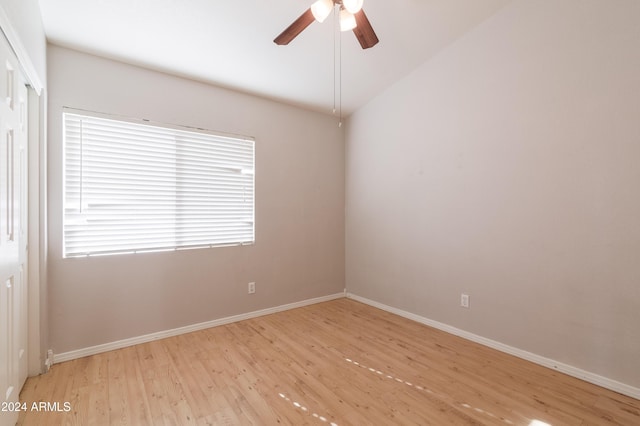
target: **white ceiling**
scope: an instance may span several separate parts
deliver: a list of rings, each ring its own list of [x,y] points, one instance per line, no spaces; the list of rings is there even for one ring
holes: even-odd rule
[[[311,5],[313,0],[39,0],[46,34],[49,42],[94,54],[242,91],[329,113],[334,103],[334,72],[333,23],[330,17],[322,24],[315,22],[287,46],[276,46],[272,40]],[[346,115],[363,105],[384,89],[490,16],[511,0],[364,0],[364,9],[380,40],[379,44],[368,50],[362,50],[352,32],[342,33],[342,109]]]

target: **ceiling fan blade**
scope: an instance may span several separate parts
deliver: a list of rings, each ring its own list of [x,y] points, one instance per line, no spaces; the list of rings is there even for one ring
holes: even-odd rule
[[[372,27],[363,9],[360,9],[355,15],[357,26],[352,30],[358,40],[360,44],[363,49],[371,48],[379,42],[379,40]]]
[[[315,20],[310,8],[306,11],[279,35],[274,39],[274,43],[281,45],[287,45]]]

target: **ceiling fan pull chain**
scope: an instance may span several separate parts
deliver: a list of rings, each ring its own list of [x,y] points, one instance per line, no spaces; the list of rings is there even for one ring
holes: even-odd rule
[[[338,126],[342,128],[342,31],[352,30],[363,50],[370,48],[379,42],[378,38],[362,8],[364,0],[316,0],[313,4],[297,19],[279,35],[273,41],[279,45],[287,45],[312,23],[316,21],[321,23],[328,17],[332,10],[334,15],[333,23],[334,27],[333,41],[334,45],[333,105],[332,114],[339,117]],[[334,34],[340,29],[338,37]],[[336,52],[336,43],[339,44]]]
[[[336,32],[338,29],[338,13],[336,8],[334,6],[333,11],[333,115],[336,115],[336,74],[337,70],[336,65]]]
[[[339,83],[338,99],[339,107],[339,127],[343,126],[342,125],[342,44],[341,40],[342,36],[342,32],[338,35],[339,41]]]

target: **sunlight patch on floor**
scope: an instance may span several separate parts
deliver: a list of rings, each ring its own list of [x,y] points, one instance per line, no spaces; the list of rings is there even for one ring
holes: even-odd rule
[[[345,357],[345,361],[353,365],[366,370],[376,375],[405,385],[413,388],[419,391],[422,391],[442,400],[446,400],[450,399],[436,393],[430,389],[420,385],[413,383],[383,372],[375,368],[369,367]],[[453,402],[453,404],[457,405],[466,409],[472,410],[488,416],[492,418],[501,420],[508,425],[514,425],[514,422],[505,418],[497,416],[490,412],[477,407],[474,407],[468,404],[464,403]],[[528,426],[552,426],[541,422],[539,423],[532,423]]]
[[[303,411],[304,412],[309,413],[310,411],[306,406],[296,401],[291,400],[291,399],[282,393],[277,394],[283,399],[288,402],[292,404],[295,408]],[[310,412],[311,416],[325,423],[327,423],[331,426],[339,426],[335,422],[331,422],[325,417],[314,412]]]

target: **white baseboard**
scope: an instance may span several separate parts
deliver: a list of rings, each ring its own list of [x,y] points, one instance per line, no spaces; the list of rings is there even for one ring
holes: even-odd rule
[[[94,346],[53,355],[53,364],[58,363],[105,352],[139,344],[179,335],[231,323],[280,312],[336,299],[346,297],[344,292],[334,294],[301,301],[228,317],[163,331]]]
[[[347,293],[346,297],[360,302],[446,332],[526,360],[545,367],[553,369],[566,374],[633,398],[640,399],[640,388],[634,387],[560,362],[489,339],[415,314],[380,303],[351,293]]]
[[[136,337],[53,355],[53,363],[58,363],[113,350],[174,336],[213,327],[293,309],[314,304],[346,297],[400,316],[426,325],[492,348],[558,371],[619,393],[635,398],[640,400],[640,389],[569,365],[480,336],[445,324],[350,293],[346,292],[330,295],[237,315]]]

